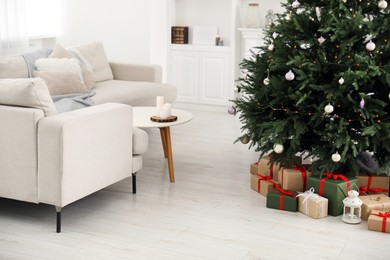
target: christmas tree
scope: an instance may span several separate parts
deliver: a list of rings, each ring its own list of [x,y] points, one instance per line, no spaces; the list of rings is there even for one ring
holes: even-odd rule
[[[289,0],[282,4],[285,9],[284,13],[278,14],[275,22],[266,32],[265,41],[267,46],[259,46],[258,52],[253,52],[252,58],[244,59],[240,66],[245,73],[240,79],[235,91],[240,92],[242,96],[233,101],[242,122],[243,135],[239,139],[244,142],[248,141],[262,155],[272,153],[271,160],[280,162],[282,166],[289,166],[294,155],[302,152],[314,159],[311,168],[314,173],[336,172],[356,174],[361,168],[360,157],[368,151],[380,167],[374,170],[378,173],[389,173],[390,163],[390,26],[389,9],[385,0]]]

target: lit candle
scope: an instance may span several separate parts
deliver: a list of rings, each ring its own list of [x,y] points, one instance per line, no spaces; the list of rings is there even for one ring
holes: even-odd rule
[[[164,96],[157,96],[156,99],[157,113],[160,113],[158,112],[163,110],[164,100]]]

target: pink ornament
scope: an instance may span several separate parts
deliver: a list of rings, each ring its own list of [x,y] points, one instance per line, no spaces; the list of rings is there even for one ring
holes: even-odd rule
[[[318,42],[321,46],[326,40],[325,38],[321,36],[322,37],[318,38]]]
[[[294,80],[295,76],[295,74],[291,71],[293,70],[288,70],[290,71],[286,73],[285,76],[286,80],[290,81]]]
[[[235,107],[233,106],[232,106],[228,108],[228,113],[231,115],[236,115],[236,111],[237,112]]]
[[[364,109],[365,105],[365,101],[363,98],[360,102],[360,108],[363,109]]]

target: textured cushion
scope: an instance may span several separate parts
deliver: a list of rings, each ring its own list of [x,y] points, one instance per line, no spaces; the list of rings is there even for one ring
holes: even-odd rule
[[[8,56],[1,56],[0,59],[0,78],[27,78],[28,76],[28,71],[26,63],[24,59],[21,55],[12,55]]]
[[[95,79],[91,69],[87,68],[91,65],[85,64],[85,60],[84,58],[79,55],[81,54],[76,53],[77,56],[73,55],[74,54],[70,52],[64,48],[59,44],[58,45],[57,43],[52,52],[49,56],[48,58],[69,58],[67,59],[75,58],[80,59],[79,65],[81,69],[81,72],[84,83],[87,89],[90,90],[92,89],[95,83]]]
[[[57,112],[47,87],[45,83],[42,79],[38,78],[25,78],[21,79],[0,79],[0,104],[6,105],[27,107],[36,108],[43,110],[46,116],[57,114]]]
[[[44,79],[45,82],[49,91],[51,96],[59,95],[77,93],[87,93],[90,91],[86,87],[83,81],[78,74],[70,72],[43,71],[34,71],[34,77],[38,77]]]
[[[156,106],[156,96],[164,96],[165,102],[169,103],[175,101],[177,93],[177,89],[173,86],[169,84],[166,84],[147,82],[123,81],[119,80],[107,80],[109,81],[100,82],[96,83],[94,90],[96,94],[92,98],[95,104],[99,104],[111,102],[114,102],[126,104],[133,106]]]
[[[37,70],[41,71],[62,72],[69,72],[75,74],[79,76],[80,80],[82,80],[82,78],[81,69],[77,59],[73,58],[69,59],[65,58],[43,58],[36,60],[35,64],[37,68]]]
[[[87,61],[91,64],[95,78],[96,82],[104,81],[113,79],[113,75],[106,55],[102,43],[98,42],[94,42],[86,45],[77,46],[76,48]]]
[[[133,127],[132,137],[133,139],[133,154],[142,154],[146,152],[148,150],[149,138],[148,134],[143,130],[139,128]]]

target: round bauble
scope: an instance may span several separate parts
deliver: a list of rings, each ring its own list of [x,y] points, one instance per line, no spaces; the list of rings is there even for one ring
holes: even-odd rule
[[[275,45],[271,43],[268,47],[269,52],[270,51],[273,51],[275,46],[273,46]]]
[[[234,90],[236,93],[240,93],[241,91],[241,87],[240,86],[236,86],[234,89]]]
[[[385,0],[380,0],[378,3],[378,7],[381,9],[386,9],[388,4]]]
[[[338,82],[339,82],[340,85],[343,85],[345,81],[344,78],[341,77]]]
[[[336,163],[340,161],[341,159],[341,155],[337,152],[334,154],[332,154],[331,158],[333,162],[337,162]]]
[[[240,138],[240,140],[242,144],[248,144],[250,140],[249,136],[246,134],[244,135]]]
[[[327,40],[325,38],[321,36],[321,38],[320,36],[317,40],[320,45],[321,45]]]
[[[278,154],[279,154],[283,153],[284,149],[284,146],[281,144],[275,144],[273,148],[274,152]]]
[[[264,79],[263,82],[264,85],[268,86],[270,82],[270,80],[268,77]]]
[[[292,3],[292,7],[294,8],[298,8],[300,6],[300,2],[296,0]]]
[[[291,71],[293,70],[288,70],[290,71],[286,73],[285,76],[286,80],[290,81],[294,80],[295,76],[295,74]]]
[[[369,51],[374,51],[376,47],[375,43],[370,40],[366,45],[366,49]]]
[[[228,108],[228,113],[231,115],[235,115],[237,111],[235,107],[233,106],[232,106]]]
[[[326,114],[329,114],[333,112],[334,111],[334,107],[329,103],[329,104],[325,106],[324,110]]]

